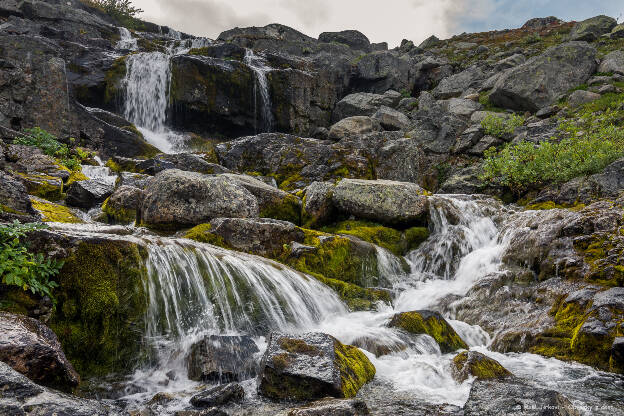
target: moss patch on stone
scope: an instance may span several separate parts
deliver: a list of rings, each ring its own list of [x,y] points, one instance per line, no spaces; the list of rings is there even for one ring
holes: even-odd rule
[[[137,211],[133,209],[129,209],[120,207],[113,207],[110,203],[110,197],[104,201],[102,207],[102,211],[106,214],[108,222],[110,223],[129,224],[137,219]]]
[[[345,345],[336,340],[334,344],[335,358],[335,364],[340,369],[341,383],[341,390],[344,398],[348,398],[355,397],[361,387],[373,379],[376,373],[376,369],[365,354],[356,347],[349,345]]]
[[[508,377],[513,374],[509,371],[498,362],[482,354],[474,352],[464,351],[457,355],[453,360],[453,373],[458,382],[464,382],[468,377],[472,376],[478,379],[496,379]]]
[[[268,204],[260,210],[259,216],[262,218],[270,218],[280,220],[288,221],[298,225],[301,224],[301,201],[295,196],[289,194],[281,198],[277,199],[270,204]]]
[[[104,103],[112,103],[119,99],[121,92],[121,81],[125,78],[127,70],[126,61],[126,55],[115,60],[106,74],[105,80],[106,84],[104,98]]]
[[[78,217],[67,207],[49,202],[36,198],[31,198],[32,205],[42,216],[42,221],[45,222],[74,223],[82,223],[83,221]]]
[[[442,353],[446,353],[461,349],[468,349],[467,345],[459,336],[447,321],[438,312],[422,311],[413,311],[411,312],[406,312],[395,315],[390,322],[389,326],[400,328],[412,334],[426,334],[432,337],[439,345]]]
[[[194,227],[189,230],[184,234],[184,238],[190,239],[201,243],[205,243],[220,247],[226,248],[230,248],[228,244],[224,240],[222,237],[211,232],[211,224],[205,223],[207,224],[201,224]]]
[[[37,196],[48,200],[55,201],[62,199],[63,195],[63,181],[59,178],[43,174],[29,174],[18,172],[14,172],[20,177],[21,177],[27,189],[29,194]]]

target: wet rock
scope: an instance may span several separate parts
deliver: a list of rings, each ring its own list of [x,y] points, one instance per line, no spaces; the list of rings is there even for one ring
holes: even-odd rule
[[[211,232],[216,235],[222,237],[226,244],[236,249],[247,252],[267,257],[274,257],[282,251],[284,245],[294,241],[300,243],[304,240],[304,232],[299,228],[290,222],[264,218],[255,219],[235,218],[218,218],[211,221]]]
[[[392,98],[382,94],[378,94],[359,92],[358,93],[350,94],[345,97],[336,104],[336,108],[334,109],[332,119],[335,121],[339,121],[345,118],[356,116],[373,116],[378,109],[383,105],[393,107],[393,102]]]
[[[318,40],[321,42],[330,43],[335,42],[347,45],[348,46],[353,49],[367,52],[371,52],[371,45],[369,39],[365,35],[358,31],[354,30],[345,30],[338,32],[324,32],[320,34]]]
[[[203,408],[207,407],[222,406],[234,402],[238,402],[243,400],[245,395],[244,389],[240,384],[234,383],[229,383],[209,388],[196,395],[191,398],[190,402],[193,406]]]
[[[570,39],[573,41],[584,41],[591,42],[596,40],[602,36],[602,35],[610,33],[613,28],[617,25],[617,21],[611,17],[600,15],[585,20],[577,23],[572,30],[570,34]]]
[[[62,197],[63,185],[63,181],[59,178],[37,173],[28,174],[18,173],[19,178],[24,184],[29,194],[37,196],[46,199],[54,201],[60,200]]]
[[[607,73],[611,72],[624,75],[624,51],[618,50],[610,53],[605,56],[599,66],[598,72]]]
[[[398,111],[386,106],[381,106],[373,116],[373,119],[377,120],[385,130],[393,131],[400,130],[404,130],[408,128],[410,124],[410,119],[404,114]]]
[[[158,393],[157,393],[149,400],[147,404],[151,406],[155,405],[159,405],[161,406],[171,402],[175,400],[175,396],[173,394],[165,392],[160,392]]]
[[[102,206],[102,211],[108,215],[109,222],[127,224],[137,219],[137,214],[140,213],[143,199],[145,195],[143,190],[132,186],[122,185],[114,191],[112,195],[106,200]]]
[[[610,371],[620,373],[624,373],[624,337],[616,337],[613,342],[611,349],[610,367]]]
[[[491,103],[500,107],[521,110],[536,111],[553,103],[569,90],[583,83],[595,72],[596,66],[595,60],[596,50],[585,42],[568,42],[548,49],[541,55],[530,59],[525,63],[514,68],[505,73],[496,83],[489,97]]]
[[[329,138],[333,140],[339,140],[346,137],[362,135],[376,131],[380,131],[381,127],[379,121],[370,117],[362,116],[354,116],[343,119],[331,126],[329,133]]]
[[[257,199],[248,191],[230,179],[220,176],[212,176],[172,169],[159,173],[145,190],[145,197],[141,211],[141,218],[143,222],[154,226],[177,227],[188,225],[195,225],[207,222],[214,218],[227,216],[232,217],[257,217],[259,212]]]
[[[250,336],[230,336],[210,335],[192,346],[187,357],[189,379],[197,381],[212,381],[227,382],[244,380],[256,376],[258,368],[253,355],[259,352],[258,348]]]
[[[360,399],[325,399],[319,401],[313,402],[305,406],[291,410],[288,414],[288,416],[367,416],[371,414],[366,404],[366,402]]]
[[[320,225],[329,221],[330,221],[333,215],[333,208],[332,197],[335,186],[333,182],[314,182],[307,187],[304,199],[303,214],[303,222],[305,226],[310,226],[315,224]]]
[[[53,415],[92,416],[119,416],[123,414],[121,410],[93,400],[88,400],[65,394],[37,385],[4,363],[0,361],[0,389],[3,393],[0,397],[0,414],[7,415]]]
[[[453,360],[452,368],[453,376],[460,383],[471,377],[475,377],[478,379],[498,379],[512,376],[512,374],[497,361],[481,353],[474,351],[466,351],[457,355]]]
[[[78,181],[71,184],[67,192],[66,202],[68,205],[86,209],[89,209],[102,202],[112,194],[114,190],[114,185],[101,179],[96,178],[84,181]]]
[[[581,90],[577,90],[572,93],[568,98],[568,102],[571,107],[578,107],[582,105],[596,100],[600,98],[600,94],[594,93],[589,91]]]
[[[37,214],[33,208],[27,191],[23,183],[4,171],[0,171],[0,214],[3,219],[20,218],[34,218]]]
[[[478,380],[473,383],[468,400],[464,407],[464,415],[469,416],[506,416],[511,414],[521,416],[537,415],[570,416],[579,416],[580,414],[568,399],[561,394],[554,391],[533,387],[517,381],[511,381]]]
[[[35,382],[51,387],[66,390],[70,390],[79,384],[80,378],[66,357],[56,336],[52,330],[37,320],[23,316],[0,312],[0,360],[6,363]]]
[[[173,416],[229,416],[227,413],[217,408],[210,408],[212,409],[194,410],[184,410],[175,412]]]
[[[407,225],[418,222],[427,211],[428,207],[427,199],[422,188],[412,183],[383,180],[372,181],[353,179],[344,179],[338,183],[331,197],[336,208],[345,213],[360,218],[381,222],[386,224]]]
[[[444,319],[440,313],[436,312],[422,310],[416,311],[400,313],[394,316],[388,326],[402,329],[414,335],[426,334],[434,338],[443,354],[460,349],[468,349],[467,345],[459,336],[448,322]]]
[[[272,333],[269,339],[268,347],[261,364],[262,368],[259,385],[259,393],[267,397],[275,399],[306,400],[317,399],[329,396],[340,398],[347,398],[355,396],[360,388],[374,377],[375,369],[366,356],[355,347],[342,344],[329,335],[320,333],[308,333],[294,336],[278,333]]]

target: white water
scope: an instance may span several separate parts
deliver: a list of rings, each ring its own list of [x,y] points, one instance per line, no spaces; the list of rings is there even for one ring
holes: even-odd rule
[[[255,73],[254,96],[255,127],[256,133],[272,132],[274,127],[274,120],[272,110],[271,98],[268,85],[267,75],[272,69],[266,63],[262,57],[255,55],[251,49],[247,49],[244,59],[245,64]],[[260,100],[260,123],[258,126],[258,110],[257,106],[258,98],[258,92]]]
[[[134,51],[138,49],[137,39],[132,37],[131,32],[127,28],[123,27],[119,27],[120,39],[115,46],[116,49],[121,50],[127,50]]]

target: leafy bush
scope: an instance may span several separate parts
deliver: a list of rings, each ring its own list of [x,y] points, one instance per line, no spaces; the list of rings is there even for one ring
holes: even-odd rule
[[[118,17],[125,18],[133,17],[144,11],[139,8],[133,6],[131,0],[86,0],[86,2],[104,11],[114,17]]]
[[[509,187],[517,193],[552,183],[562,183],[579,176],[597,173],[603,170],[606,166],[624,155],[624,111],[616,110],[624,100],[624,96],[614,97],[605,96],[598,102],[590,103],[568,120],[564,120],[559,127],[558,137],[543,142],[538,145],[525,141],[509,145],[500,151],[491,148],[486,151],[485,156],[483,179]]]
[[[45,154],[55,158],[63,165],[73,171],[79,170],[82,156],[88,156],[88,153],[82,150],[78,153],[80,157],[73,156],[71,151],[67,145],[58,141],[56,137],[48,132],[38,127],[30,129],[24,129],[26,136],[16,138],[13,142],[15,144],[38,147]]]
[[[484,130],[485,134],[501,138],[509,134],[513,134],[516,128],[524,124],[525,119],[523,116],[514,114],[507,118],[501,117],[494,115],[489,115],[481,122],[481,126]]]
[[[42,254],[36,254],[29,252],[23,240],[29,232],[45,228],[44,224],[21,224],[15,220],[14,224],[0,225],[0,276],[3,284],[17,286],[41,296],[48,296],[55,303],[52,291],[58,284],[48,279],[57,275],[63,265],[63,262],[45,258]]]

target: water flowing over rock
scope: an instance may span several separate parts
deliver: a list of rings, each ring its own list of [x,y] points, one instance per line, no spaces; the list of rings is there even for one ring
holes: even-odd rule
[[[262,59],[254,54],[252,50],[248,49],[245,54],[244,61],[247,66],[252,69],[255,75],[254,94],[254,109],[256,134],[260,132],[270,132],[273,130],[274,118],[272,112],[272,107],[267,78],[267,73],[272,69],[264,63]],[[260,104],[258,109],[258,100]]]
[[[257,374],[258,367],[253,355],[259,352],[258,348],[250,336],[224,336],[210,335],[192,346],[187,359],[188,363],[188,375],[190,380],[216,381],[223,382],[243,380],[253,377]]]

